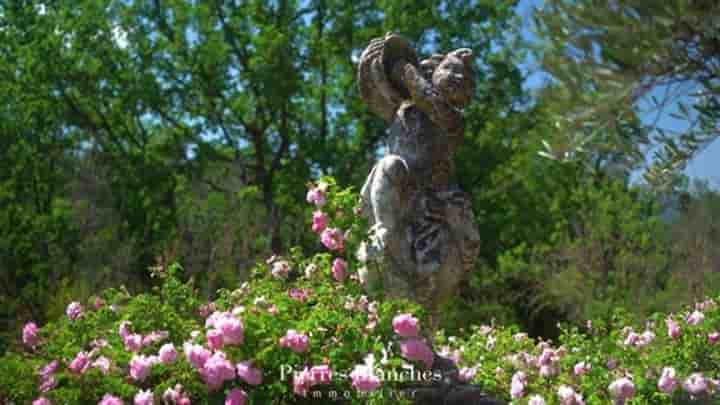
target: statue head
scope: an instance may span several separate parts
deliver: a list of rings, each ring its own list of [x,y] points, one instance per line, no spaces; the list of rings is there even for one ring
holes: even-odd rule
[[[445,55],[439,54],[435,54],[419,63],[421,70],[426,79],[431,80],[434,86],[448,102],[448,103],[457,108],[462,108],[468,105],[472,99],[475,89],[475,84],[474,71],[472,63],[472,50],[465,48],[460,48]]]

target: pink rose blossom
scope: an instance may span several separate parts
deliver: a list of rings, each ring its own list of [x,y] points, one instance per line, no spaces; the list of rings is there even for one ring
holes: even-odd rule
[[[545,378],[551,377],[557,375],[558,371],[557,367],[556,367],[552,365],[541,365],[539,369],[539,375]]]
[[[131,359],[129,365],[129,373],[132,378],[137,381],[142,381],[150,374],[151,368],[154,363],[153,358],[147,356],[135,354]]]
[[[577,377],[578,376],[588,373],[591,369],[591,364],[584,361],[577,363],[574,367],[574,373]]]
[[[683,390],[693,396],[700,395],[706,393],[708,389],[708,385],[707,381],[701,372],[692,374],[684,380],[682,386]]]
[[[53,361],[49,363],[41,369],[38,373],[40,375],[41,379],[43,379],[47,378],[56,372],[59,367],[59,363],[57,360],[53,360]]]
[[[668,330],[668,336],[672,338],[673,339],[677,339],[681,334],[680,326],[677,322],[670,318],[667,318],[665,322]]]
[[[228,394],[225,401],[225,405],[245,405],[247,398],[247,394],[242,390],[237,388],[233,388]]]
[[[75,358],[72,361],[68,367],[72,372],[81,374],[85,372],[90,365],[90,355],[86,352],[82,351],[77,353]]]
[[[330,384],[332,377],[332,371],[328,365],[318,365],[313,367],[309,369],[310,380],[311,386],[321,384]]]
[[[608,389],[616,404],[620,404],[621,405],[625,403],[625,401],[631,398],[635,395],[635,387],[632,381],[626,377],[621,378],[616,380],[609,385]]]
[[[340,258],[336,258],[333,263],[332,268],[332,273],[335,280],[339,282],[343,282],[347,275],[346,271],[347,265],[344,260]]]
[[[511,398],[515,399],[523,397],[525,394],[524,390],[525,390],[527,383],[527,375],[522,371],[517,371],[513,376],[511,382],[511,387],[510,392]]]
[[[241,321],[229,312],[214,312],[206,321],[206,327],[213,327],[222,333],[223,344],[227,345],[243,343],[244,335],[244,329]]]
[[[703,313],[697,310],[696,310],[691,314],[689,315],[687,319],[687,323],[694,326],[699,324],[703,321],[705,317]]]
[[[128,334],[123,340],[125,349],[131,352],[139,352],[142,347],[142,336],[139,334]]]
[[[288,292],[289,297],[293,299],[302,303],[306,302],[309,298],[309,294],[307,290],[303,289],[291,288]]]
[[[662,371],[661,376],[658,382],[658,389],[665,393],[670,394],[674,390],[677,383],[676,376],[676,370],[672,367],[665,367]]]
[[[321,235],[321,241],[324,246],[328,249],[332,251],[344,251],[344,235],[339,229],[335,228],[326,228]]]
[[[185,342],[183,346],[184,352],[188,361],[197,369],[201,369],[205,364],[210,357],[211,353],[201,345],[194,344],[190,342]]]
[[[713,332],[708,335],[708,342],[711,344],[715,344],[719,342],[720,340],[720,332],[716,332]]]
[[[106,393],[102,399],[98,404],[99,405],[124,405],[124,402],[119,398],[112,395],[108,393]]]
[[[111,362],[110,361],[107,357],[101,356],[102,357],[98,357],[92,364],[92,367],[94,367],[100,370],[102,374],[107,375],[109,374],[111,366]]]
[[[134,397],[134,405],[153,405],[154,395],[153,397],[153,392],[150,390],[140,390]]]
[[[58,382],[54,375],[50,375],[50,376],[41,379],[41,383],[38,389],[40,393],[45,393],[53,389],[57,386]]]
[[[318,207],[323,207],[326,203],[326,196],[325,192],[327,187],[319,185],[318,186],[310,188],[307,193],[306,198],[307,202],[315,204]]]
[[[410,338],[400,343],[401,354],[403,358],[413,361],[421,361],[428,369],[432,366],[434,358],[434,354],[428,345],[422,340],[418,338]]]
[[[32,405],[52,405],[52,402],[48,399],[44,397],[39,397],[32,402]]]
[[[399,335],[405,337],[414,337],[418,335],[419,329],[419,323],[418,319],[411,314],[401,314],[393,318],[392,324],[394,332]]]
[[[351,385],[357,390],[361,392],[368,392],[373,391],[379,388],[381,384],[380,380],[374,373],[374,371],[371,365],[361,364],[363,365],[356,365],[352,372],[349,375],[352,381]]]
[[[66,310],[66,314],[70,320],[75,320],[81,316],[83,314],[84,310],[83,306],[78,302],[72,302],[67,306]]]
[[[566,385],[561,385],[558,389],[557,394],[560,400],[560,405],[585,405],[582,395],[577,393],[570,387]]]
[[[236,368],[238,377],[246,382],[251,385],[258,385],[262,383],[262,370],[253,367],[251,362],[245,361],[237,364]]]
[[[206,332],[207,342],[208,348],[212,350],[217,350],[221,348],[223,344],[223,333],[219,330],[215,329],[211,329]]]
[[[226,357],[225,353],[218,351],[209,358],[205,363],[203,367],[200,371],[200,374],[210,390],[214,390],[220,388],[224,381],[235,379],[235,367]]]
[[[289,262],[284,260],[280,260],[273,263],[271,272],[272,276],[278,279],[282,279],[287,278],[291,268]]]
[[[306,397],[309,389],[311,385],[309,369],[306,367],[303,371],[294,373],[293,378],[293,393],[299,396]]]
[[[176,361],[177,357],[177,351],[175,347],[172,343],[165,343],[160,349],[158,354],[160,362],[166,364],[170,364]]]
[[[309,339],[307,335],[303,334],[291,329],[292,330],[288,330],[285,336],[281,338],[279,343],[281,347],[291,348],[290,349],[298,353],[302,353],[307,351],[309,346]]]
[[[327,215],[323,212],[319,210],[314,211],[312,221],[313,219],[312,228],[313,232],[320,234],[327,226],[329,220]]]
[[[25,345],[29,347],[33,347],[37,345],[38,341],[38,329],[37,325],[33,322],[28,322],[30,323],[25,324],[23,328],[22,335],[22,340]]]
[[[123,340],[132,333],[130,328],[131,324],[131,322],[126,320],[120,323],[118,330],[118,332],[120,336]]]

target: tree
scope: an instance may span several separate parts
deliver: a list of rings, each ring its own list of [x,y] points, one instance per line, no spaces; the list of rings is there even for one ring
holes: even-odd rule
[[[636,164],[644,165],[644,152],[653,151],[654,162],[644,173],[644,179],[658,190],[677,185],[678,174],[689,160],[719,135],[720,109],[719,65],[720,45],[717,19],[720,14],[718,2],[703,0],[677,0],[651,3],[637,0],[603,1],[584,1],[548,0],[537,14],[536,25],[541,44],[542,68],[550,74],[556,86],[554,96],[558,99],[557,114],[560,128],[567,136],[564,148],[549,147],[551,155],[577,152],[583,146],[595,143],[623,152]],[[656,118],[651,124],[638,127],[637,110],[648,106]],[[683,122],[666,128],[669,114]],[[628,137],[622,127],[628,125],[635,127]],[[673,104],[677,105],[677,114],[672,111]]]

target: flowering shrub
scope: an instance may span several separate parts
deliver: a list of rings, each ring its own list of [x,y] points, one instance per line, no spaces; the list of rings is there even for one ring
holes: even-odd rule
[[[554,404],[569,405],[592,404],[649,404],[720,403],[720,347],[716,339],[720,324],[720,310],[716,300],[709,299],[698,303],[684,312],[666,315],[656,314],[641,325],[631,325],[621,310],[607,323],[589,321],[584,328],[565,328],[557,343],[534,340],[512,328],[484,326],[472,327],[464,336],[446,337],[439,333],[435,342],[448,353],[460,351],[458,365],[469,380],[479,384],[489,391],[513,400],[513,404]]]
[[[352,403],[402,403],[397,397],[406,380],[416,382],[419,373],[431,369],[436,357],[429,345],[431,339],[436,352],[458,364],[461,379],[481,385],[486,392],[517,404],[663,404],[716,398],[720,373],[720,312],[714,300],[703,301],[685,313],[654,317],[641,327],[630,326],[621,312],[609,323],[590,322],[585,329],[567,328],[557,344],[533,340],[513,327],[473,326],[456,338],[438,331],[431,337],[424,311],[413,303],[365,295],[363,272],[353,254],[368,228],[355,209],[357,197],[351,190],[339,190],[331,178],[310,186],[307,199],[313,207],[307,227],[316,234],[322,252],[307,257],[295,248],[283,257],[273,257],[253,268],[250,280],[235,288],[221,289],[213,302],[202,302],[191,282],[180,282],[181,267],[176,265],[154,270],[163,283],[150,293],[132,296],[122,289],[106,290],[90,303],[70,302],[64,317],[46,325],[36,325],[30,319],[17,338],[22,350],[6,354],[0,363],[0,402],[47,404],[164,404],[327,403],[339,398]],[[410,365],[417,373],[407,374]]]

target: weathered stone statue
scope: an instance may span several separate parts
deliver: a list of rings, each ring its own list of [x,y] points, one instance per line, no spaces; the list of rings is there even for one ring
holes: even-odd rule
[[[409,42],[399,35],[388,34],[384,37],[373,40],[361,55],[358,76],[361,94],[369,109],[390,123],[388,148],[385,155],[372,169],[361,191],[363,209],[372,224],[370,242],[361,248],[359,255],[368,268],[368,276],[381,280],[387,295],[413,299],[433,309],[446,298],[457,292],[457,286],[464,273],[472,268],[479,249],[479,239],[468,197],[455,184],[452,158],[463,137],[462,108],[470,103],[475,88],[471,49],[459,49],[444,55],[436,54],[419,62]]]
[[[398,35],[388,34],[384,37],[373,40],[360,57],[358,78],[361,94],[369,109],[389,122],[389,145],[386,154],[372,169],[361,191],[363,209],[372,225],[370,241],[360,248],[359,257],[366,264],[369,285],[381,281],[385,292],[392,297],[405,297],[419,302],[434,312],[442,301],[456,292],[463,273],[473,268],[479,245],[479,237],[468,198],[455,184],[452,158],[463,137],[462,108],[470,103],[475,88],[471,49],[459,49],[444,55],[436,54],[420,62],[408,41]],[[462,382],[458,376],[458,369],[452,361],[435,354],[432,369],[441,373],[442,378],[439,382],[408,384],[405,391],[416,405],[446,404],[453,405],[497,405],[505,403],[483,394],[481,387]]]

